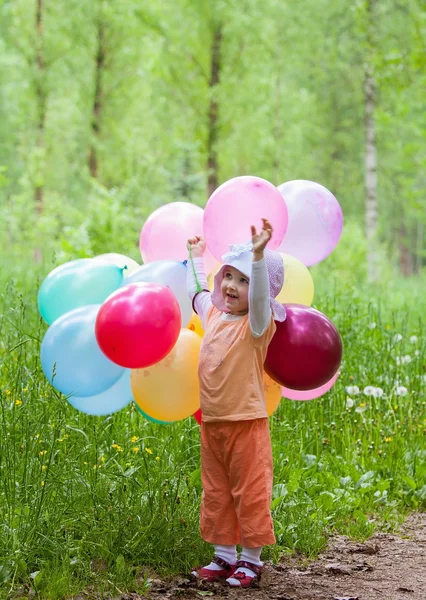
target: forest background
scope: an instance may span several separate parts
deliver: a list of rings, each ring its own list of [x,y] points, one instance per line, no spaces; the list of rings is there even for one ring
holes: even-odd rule
[[[201,487],[199,465],[199,426],[192,418],[163,427],[143,419],[133,406],[105,418],[88,416],[72,408],[48,383],[40,366],[39,352],[46,325],[38,315],[36,297],[40,282],[55,266],[76,258],[117,251],[140,262],[139,232],[147,216],[164,203],[181,200],[204,206],[209,196],[222,182],[239,175],[258,175],[277,185],[296,178],[317,181],[333,192],[342,206],[345,222],[341,242],[329,258],[311,269],[315,284],[315,306],[334,321],[343,339],[344,352],[339,379],[327,396],[310,403],[283,401],[271,421],[275,476],[273,512],[277,543],[264,554],[276,563],[284,553],[296,550],[307,556],[317,556],[334,530],[364,540],[377,529],[397,526],[408,511],[424,508],[426,499],[425,297],[426,151],[426,6],[422,0],[154,0],[0,0],[0,599],[17,590],[26,597],[34,588],[42,598],[61,598],[92,585],[114,595],[118,588],[148,590],[152,572],[184,573],[211,553],[197,537]]]
[[[367,252],[370,264],[382,261],[406,276],[420,273],[425,262],[425,189],[426,137],[424,95],[426,80],[426,14],[424,4],[417,0],[342,0],[331,4],[325,0],[295,2],[247,0],[185,0],[144,3],[133,0],[83,2],[79,0],[3,0],[0,7],[0,236],[2,251],[37,260],[55,253],[57,261],[116,250],[140,260],[137,245],[139,231],[147,215],[165,202],[184,200],[204,206],[209,194],[222,182],[234,176],[250,174],[266,178],[277,185],[292,179],[312,179],[331,189],[341,203],[346,223],[344,239],[354,256],[344,256],[342,274],[353,257],[357,276],[364,276]]]

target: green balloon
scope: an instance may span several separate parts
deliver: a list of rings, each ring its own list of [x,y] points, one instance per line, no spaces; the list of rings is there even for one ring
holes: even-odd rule
[[[140,408],[136,402],[134,402],[135,406],[140,414],[144,416],[148,421],[158,424],[170,424],[174,422],[175,421],[164,421],[158,420],[152,417],[147,414]]]
[[[110,294],[119,288],[123,280],[123,269],[108,263],[90,259],[79,259],[64,264],[56,268],[46,277],[41,286],[38,295],[38,304],[40,313],[47,323],[51,324],[62,315],[74,309],[93,304],[102,304]]]

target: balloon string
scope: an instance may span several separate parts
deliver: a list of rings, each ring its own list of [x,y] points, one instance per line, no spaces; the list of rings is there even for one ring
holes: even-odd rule
[[[188,251],[194,278],[195,280],[197,293],[199,293],[203,291],[202,285],[201,287],[198,277],[197,276],[197,275],[193,259],[192,252],[190,245],[188,243]]]

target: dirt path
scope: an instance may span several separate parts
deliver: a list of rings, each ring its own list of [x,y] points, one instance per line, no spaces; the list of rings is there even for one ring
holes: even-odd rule
[[[162,598],[194,598],[210,597],[234,599],[242,597],[253,600],[426,600],[426,513],[412,513],[397,534],[377,534],[363,544],[352,542],[341,536],[331,539],[328,547],[317,560],[304,566],[302,561],[294,559],[284,559],[279,565],[267,565],[261,583],[257,589],[244,590],[232,590],[221,584],[201,584],[182,577],[168,581],[153,580],[151,589],[145,597],[154,600]],[[122,600],[136,600],[137,596],[130,594]]]

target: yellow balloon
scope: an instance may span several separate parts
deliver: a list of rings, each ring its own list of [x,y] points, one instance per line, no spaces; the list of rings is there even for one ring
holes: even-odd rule
[[[311,306],[314,296],[314,283],[311,274],[305,265],[300,261],[291,255],[280,253],[283,259],[284,265],[284,284],[276,299],[281,303],[293,303]]]
[[[197,333],[200,337],[204,337],[204,331],[203,329],[201,320],[199,316],[195,313],[193,313],[190,320],[187,325],[186,328]]]
[[[217,262],[214,267],[212,271],[208,276],[207,278],[209,290],[212,291],[213,291],[214,285],[214,277],[215,275],[221,267],[222,265],[222,263]]]
[[[134,260],[124,255],[117,253],[107,253],[94,257],[94,260],[100,259],[101,260],[109,263],[114,264],[120,268],[128,267],[122,272],[125,279],[127,277],[135,271],[141,266]]]
[[[266,409],[269,417],[277,410],[280,403],[282,397],[282,393],[281,386],[277,383],[268,375],[264,371],[263,380],[265,397],[266,405]]]
[[[194,332],[184,328],[180,333],[177,343],[171,351],[163,360],[148,368],[140,369],[132,369],[131,374],[131,386],[134,399],[143,412],[155,419],[162,421],[175,421],[184,419],[194,414],[200,408],[199,392],[198,369],[199,354],[202,341],[199,335]]]

